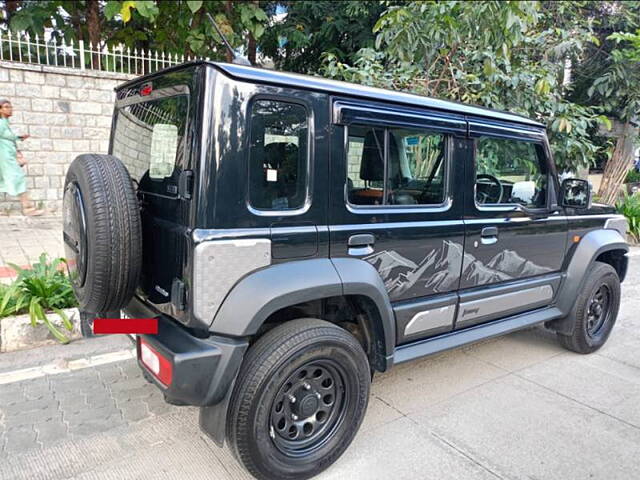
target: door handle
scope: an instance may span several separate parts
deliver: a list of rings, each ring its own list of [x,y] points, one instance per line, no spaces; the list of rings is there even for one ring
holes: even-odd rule
[[[372,234],[357,234],[349,237],[348,242],[348,254],[354,256],[362,256],[371,254],[374,250],[375,239]]]
[[[481,230],[481,243],[485,245],[489,245],[494,244],[498,241],[498,227],[486,227]]]

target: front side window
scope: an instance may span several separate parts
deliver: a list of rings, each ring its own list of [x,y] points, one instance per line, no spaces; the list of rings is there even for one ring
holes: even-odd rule
[[[304,206],[307,198],[308,156],[308,130],[306,109],[300,105],[271,100],[259,100],[254,102],[251,111],[251,125],[249,163],[249,199],[251,207],[261,210],[289,210],[298,209]]]
[[[349,203],[356,205],[439,205],[445,201],[445,175],[446,171],[445,152],[446,137],[442,134],[431,132],[398,128],[381,129],[377,128],[355,126],[349,128],[347,148],[347,194]]]
[[[518,204],[528,208],[544,208],[546,204],[548,184],[548,172],[541,147],[535,143],[508,139],[499,139],[487,137],[481,137],[477,140],[476,155],[476,201],[479,205],[512,204]]]

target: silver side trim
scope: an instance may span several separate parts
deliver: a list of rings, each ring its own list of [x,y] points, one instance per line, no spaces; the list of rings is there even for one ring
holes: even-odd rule
[[[455,304],[440,307],[420,312],[414,315],[405,328],[404,335],[407,336],[429,330],[445,327],[451,327],[454,318],[455,310]]]
[[[548,304],[553,298],[553,289],[551,285],[542,285],[540,286],[493,296],[481,299],[461,303],[456,321],[456,324],[467,324],[483,317],[488,317],[495,316],[502,313],[507,314],[516,311],[522,311],[535,306],[542,306]]]
[[[193,309],[195,317],[204,322],[210,323],[225,297],[238,280],[253,271],[271,264],[271,241],[267,239],[238,239],[234,240],[226,240],[208,241],[198,244],[195,249],[194,258]]]
[[[628,223],[627,218],[621,215],[619,216],[613,217],[606,220],[604,227],[606,229],[610,229],[617,230],[626,241],[626,236],[628,228]]]

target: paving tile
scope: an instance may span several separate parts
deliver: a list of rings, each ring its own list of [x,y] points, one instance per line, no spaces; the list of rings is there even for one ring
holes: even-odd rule
[[[80,425],[86,422],[109,418],[120,415],[119,409],[114,406],[105,406],[107,407],[95,408],[87,408],[71,411],[64,411],[64,420],[70,427]]]
[[[4,450],[4,452],[8,454],[15,453],[19,453],[29,449],[37,447],[35,430],[30,426],[26,427],[20,427],[13,429],[8,429],[6,432],[6,444]]]
[[[640,375],[636,369],[610,359],[605,356],[596,354],[586,356],[574,355],[570,362],[561,358],[555,358],[518,372],[519,376],[567,397],[623,420],[640,428]]]
[[[118,413],[103,417],[96,417],[87,419],[80,423],[68,424],[68,433],[75,437],[82,436],[93,435],[98,433],[107,431],[125,425],[126,423],[119,412]]]
[[[509,375],[484,384],[437,405],[427,407],[421,412],[409,417],[427,431],[434,431],[442,438],[482,464],[491,466],[508,478],[533,478],[578,479],[592,478],[621,479],[636,478],[640,467],[640,430],[609,416],[514,375]]]
[[[353,443],[340,460],[326,471],[321,477],[327,480],[352,478],[408,480],[419,479],[455,480],[462,479],[496,479],[495,475],[476,463],[422,430],[407,418],[401,418],[374,430],[368,431],[366,435],[358,435]]]
[[[482,342],[463,348],[465,353],[510,372],[518,370],[543,361],[558,355],[566,354],[566,350],[560,346],[554,333],[539,328],[517,332],[501,337]]]
[[[452,351],[419,361],[411,362],[397,366],[390,371],[376,377],[372,387],[372,392],[392,407],[405,414],[416,412],[421,410],[426,406],[445,400],[474,387],[493,379],[506,375],[506,371],[459,351]]]
[[[54,422],[43,424],[38,424],[34,425],[37,435],[36,440],[42,445],[50,445],[65,439],[68,435],[68,427],[61,421],[59,422]]]

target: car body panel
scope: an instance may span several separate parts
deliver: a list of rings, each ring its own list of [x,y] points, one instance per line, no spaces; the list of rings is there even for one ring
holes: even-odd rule
[[[558,207],[559,182],[542,124],[510,113],[317,78],[209,62],[193,62],[125,83],[118,91],[132,90],[149,81],[155,84],[191,68],[199,69],[196,122],[190,135],[191,150],[182,169],[194,170],[191,198],[155,199],[142,192],[147,269],[165,286],[176,277],[185,284],[185,306],[180,311],[173,302],[157,302],[147,293],[155,285],[142,286],[127,312],[160,317],[177,330],[176,337],[193,336],[203,357],[233,358],[224,373],[216,374],[216,386],[197,377],[194,384],[209,385],[211,396],[193,400],[193,390],[173,391],[174,398],[202,406],[200,424],[220,445],[224,440],[228,402],[246,346],[269,327],[273,315],[289,307],[330,298],[365,299],[371,308],[357,319],[369,334],[371,368],[383,371],[397,363],[545,322],[560,332],[567,332],[562,318],[569,313],[589,266],[608,252],[616,252],[621,280],[626,270],[626,241],[620,233],[620,223],[606,221],[617,218],[611,207],[594,205],[588,210]],[[448,176],[445,202],[432,206],[355,207],[347,202],[345,153],[350,125],[428,129],[447,135]],[[304,206],[293,211],[261,211],[250,206],[248,189],[250,121],[251,105],[262,98],[304,106],[308,125],[308,181]],[[523,139],[538,144],[548,158],[550,186],[545,211],[528,211],[521,208],[479,208],[475,203],[474,140],[479,135]],[[206,282],[207,273],[217,276],[216,242],[243,245],[246,239],[269,243],[270,261],[248,263],[218,284],[223,291],[194,296],[195,282]],[[484,227],[498,227],[499,240],[491,245],[481,244],[479,236]],[[198,304],[209,296],[216,299],[216,307],[196,315]],[[157,338],[156,347],[173,355],[172,340]],[[351,238],[373,240],[367,249],[350,245]],[[196,252],[215,252],[198,260],[206,263],[196,265]],[[224,264],[234,269],[233,257]]]

